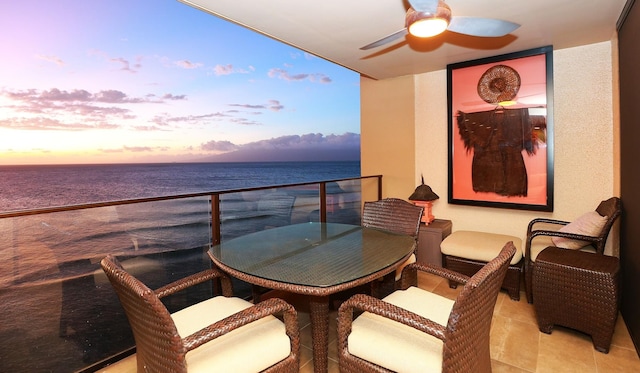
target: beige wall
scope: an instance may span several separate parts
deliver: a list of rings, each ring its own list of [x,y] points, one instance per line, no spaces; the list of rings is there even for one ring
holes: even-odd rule
[[[406,199],[414,191],[415,149],[415,115],[414,78],[409,76],[377,81],[365,77],[361,77],[361,171],[363,176],[382,174],[383,192],[383,197],[396,197]],[[364,200],[373,200],[378,196],[365,195]]]
[[[385,196],[393,196],[406,199],[419,183],[420,175],[424,173],[425,181],[441,198],[434,203],[433,212],[436,218],[453,220],[453,230],[479,230],[513,235],[524,238],[528,222],[535,217],[542,216],[570,221],[585,212],[594,209],[600,201],[618,194],[615,179],[618,173],[615,169],[618,163],[614,156],[614,110],[613,80],[613,43],[606,42],[554,51],[554,118],[555,152],[554,213],[548,213],[447,204],[448,163],[446,70],[382,81],[362,80],[362,174],[379,173],[391,177],[384,186]],[[407,127],[413,127],[416,132],[405,139],[415,139],[415,166],[409,179],[404,174],[407,165],[412,163],[407,153],[412,146],[401,141],[382,154],[375,154],[375,149],[390,138],[395,138],[396,128],[405,134]],[[412,100],[412,109],[403,100]],[[392,97],[397,98],[384,105]]]

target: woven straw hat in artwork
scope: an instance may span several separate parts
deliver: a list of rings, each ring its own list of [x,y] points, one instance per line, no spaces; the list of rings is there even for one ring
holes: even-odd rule
[[[500,102],[513,100],[516,96],[519,90],[521,83],[520,76],[516,70],[506,65],[495,65],[483,73],[478,83],[477,90],[480,97],[486,102],[492,104],[496,104]]]

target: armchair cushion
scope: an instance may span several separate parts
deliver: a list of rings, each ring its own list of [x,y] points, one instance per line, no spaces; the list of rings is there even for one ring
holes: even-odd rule
[[[290,341],[285,332],[285,325],[272,315],[260,319],[217,338],[193,350],[187,352],[186,356],[189,372],[203,372],[218,371],[222,372],[259,371],[266,366],[270,366],[286,358],[290,352]],[[201,329],[237,312],[254,305],[240,298],[217,296],[171,314],[179,334],[183,338],[196,332]]]
[[[601,216],[597,211],[591,211],[576,219],[576,220],[566,225],[559,229],[560,232],[579,234],[589,236],[599,236],[602,230],[607,221],[607,216]],[[561,237],[554,237],[552,239],[554,246],[569,249],[578,250],[590,244],[590,242]]]
[[[396,269],[395,276],[395,281],[399,281],[401,278],[403,269],[408,265],[416,262],[417,260],[416,256],[415,254],[411,254],[411,256],[402,264]]]
[[[351,354],[395,371],[413,372],[442,371],[443,342],[435,337],[410,327],[377,315],[366,312],[353,321],[352,331],[348,338],[348,349]],[[415,287],[410,287],[405,290],[398,290],[383,299],[385,301],[420,315],[446,327],[454,302],[453,300],[431,293]]]

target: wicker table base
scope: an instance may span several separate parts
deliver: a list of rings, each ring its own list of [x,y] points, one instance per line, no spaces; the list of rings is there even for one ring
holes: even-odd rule
[[[535,300],[534,306],[540,331],[550,334],[554,325],[566,326],[591,335],[595,349],[604,353],[608,353],[617,317],[620,302],[619,281],[620,272],[619,259],[615,257],[600,255],[573,250],[560,249],[555,247],[547,247],[537,256],[533,272],[533,292]]]

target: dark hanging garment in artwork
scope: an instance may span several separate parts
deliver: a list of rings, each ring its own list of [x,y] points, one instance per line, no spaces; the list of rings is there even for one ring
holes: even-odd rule
[[[457,118],[459,133],[464,143],[467,152],[473,151],[472,170],[472,184],[474,192],[491,192],[505,196],[527,196],[528,179],[522,151],[526,150],[529,155],[535,154],[535,144],[532,139],[532,126],[528,109],[509,109],[499,108],[495,110],[470,113],[458,112]]]

